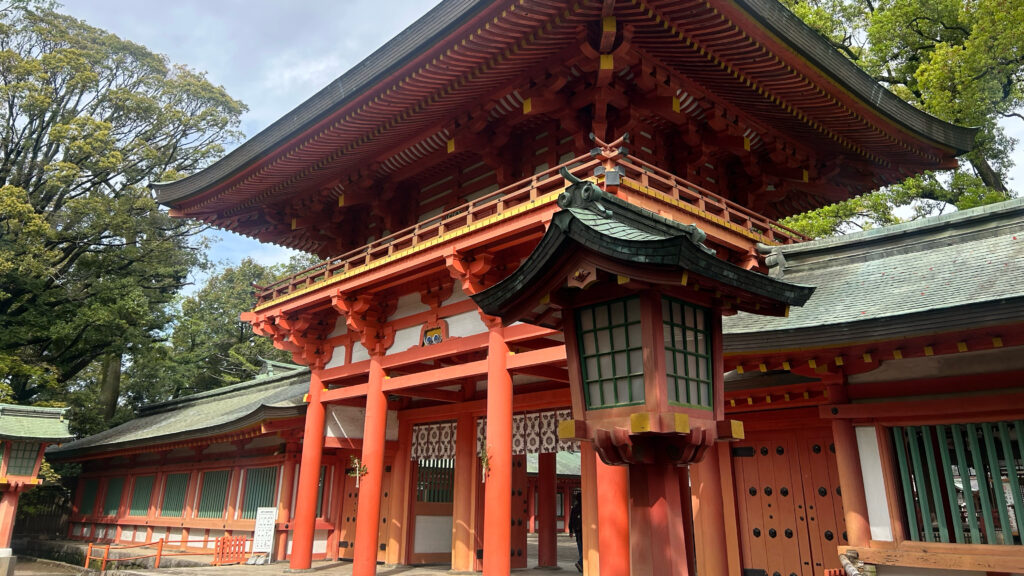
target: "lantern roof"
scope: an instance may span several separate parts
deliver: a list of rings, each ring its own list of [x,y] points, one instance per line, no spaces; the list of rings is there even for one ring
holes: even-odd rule
[[[614,275],[617,282],[637,281],[655,287],[710,292],[725,309],[741,310],[756,314],[786,315],[789,306],[802,306],[814,292],[814,287],[794,284],[737,266],[718,257],[703,242],[705,235],[697,226],[675,222],[603,191],[590,181],[578,181],[566,189],[557,201],[562,210],[553,215],[551,224],[535,249],[514,272],[498,283],[472,296],[484,313],[502,318],[506,324],[521,321],[558,327],[561,312],[552,313],[552,308],[561,308],[550,295],[566,288],[566,280],[587,264],[593,265],[599,274]]]
[[[65,417],[68,408],[55,408],[0,404],[0,438],[19,441],[61,442],[73,438],[68,429],[68,421]]]

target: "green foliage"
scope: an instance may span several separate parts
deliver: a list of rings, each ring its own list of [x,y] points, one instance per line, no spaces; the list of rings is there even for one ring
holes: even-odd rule
[[[1024,97],[1024,0],[786,0],[786,5],[884,86],[916,107],[952,123],[979,128],[976,149],[962,157],[960,169],[944,173],[919,175],[902,183],[837,205],[785,220],[785,224],[817,237],[856,228],[890,224],[899,220],[892,210],[906,206],[909,219],[934,214],[950,206],[963,209],[1015,197],[1005,184],[1017,141],[1007,136],[1000,120],[1023,121]]]
[[[98,358],[123,358],[126,365],[159,339],[172,317],[175,294],[186,284],[189,271],[204,264],[198,224],[172,219],[157,205],[147,183],[201,170],[223,153],[223,143],[238,138],[239,115],[246,109],[200,73],[168,62],[165,57],[56,11],[47,3],[13,2],[0,9],[0,134],[0,382],[10,388],[14,402],[30,403],[79,393],[91,377],[88,370]]]

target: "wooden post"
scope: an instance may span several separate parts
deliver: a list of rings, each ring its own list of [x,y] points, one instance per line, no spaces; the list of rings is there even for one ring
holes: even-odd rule
[[[19,497],[19,491],[16,487],[8,491],[0,492],[0,549],[5,549],[10,548],[10,545]]]
[[[324,440],[325,406],[319,401],[323,387],[319,369],[311,372],[310,391],[308,397],[297,499],[293,524],[293,543],[289,566],[293,570],[305,570],[311,567],[319,476]]]
[[[452,571],[473,572],[475,557],[474,532],[475,473],[479,464],[476,454],[476,419],[471,413],[461,413],[457,419],[456,434],[455,466],[453,514]]]
[[[164,542],[163,538],[157,542],[157,550],[155,562],[154,569],[159,569],[161,560]]]
[[[86,558],[85,559],[84,568],[87,569],[89,568],[89,564],[92,558],[93,544],[89,543],[88,545]]]
[[[360,486],[357,498],[356,531],[352,576],[370,576],[375,574],[378,555],[377,551],[379,538],[381,495],[383,475],[387,403],[382,387],[385,375],[382,365],[383,353],[378,350],[371,350],[361,462],[366,469],[366,475],[360,479]]]
[[[622,466],[613,466],[605,464],[594,452],[596,467],[596,489],[600,489],[600,495],[594,495],[598,500],[597,504],[599,535],[600,576],[630,576],[630,479],[628,467]],[[637,574],[652,574],[655,572],[641,572]]]
[[[697,546],[701,552],[696,558],[700,567],[699,574],[719,574],[724,576],[729,574],[723,494],[719,464],[719,453],[716,446],[712,446],[707,452],[704,460],[689,467],[690,475],[685,474],[685,469],[680,469],[680,482],[681,490],[692,490],[693,522]]]
[[[488,350],[487,411],[487,437],[486,448],[489,466],[485,489],[485,504],[484,551],[483,572],[485,576],[508,576],[511,566],[512,444],[512,411],[513,397],[511,377],[507,370],[508,346],[504,339],[504,331],[499,318],[485,318],[489,328]]]
[[[856,436],[852,423],[847,420],[835,419],[832,423],[833,434],[836,451],[836,460],[841,490],[841,496],[849,545],[856,547],[867,547],[871,538],[862,473]]]
[[[398,447],[394,460],[391,484],[391,503],[389,536],[386,563],[391,564],[405,564],[409,556],[407,548],[409,521],[410,486],[412,426],[408,421],[402,421],[400,416],[399,428]]]
[[[557,567],[556,512],[556,499],[555,494],[557,478],[556,469],[556,453],[540,453],[538,461],[537,489],[538,493],[538,509],[535,514],[538,519],[538,567]]]
[[[295,481],[296,458],[295,457],[298,447],[295,442],[287,442],[282,471],[282,476],[278,506],[278,523],[289,524],[291,519],[292,500]],[[275,552],[275,559],[282,562],[285,558],[287,551],[288,530],[283,530],[276,533]]]
[[[582,545],[583,551],[584,574],[595,575],[601,574],[599,554],[598,497],[598,482],[596,466],[599,460],[594,450],[592,442],[584,441],[580,443],[581,451],[581,505],[583,533]],[[567,527],[570,514],[567,510],[565,517]]]
[[[629,469],[629,496],[630,506],[627,537],[630,542],[630,569],[638,574],[667,574],[684,576],[689,574],[685,526],[680,499],[679,476],[675,466],[660,464],[630,464]]]

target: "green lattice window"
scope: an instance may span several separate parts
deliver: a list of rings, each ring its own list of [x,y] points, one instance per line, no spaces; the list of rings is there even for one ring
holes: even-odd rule
[[[123,493],[124,483],[124,477],[120,478],[112,478],[108,479],[103,502],[103,516],[116,516],[118,512]]]
[[[81,493],[78,510],[80,515],[89,516],[93,515],[98,493],[99,485],[99,479],[95,478],[87,478],[80,483]]]
[[[245,482],[242,519],[254,519],[258,508],[275,506],[277,467],[264,467],[262,468],[250,468],[245,471]]]
[[[417,502],[432,503],[453,503],[454,475],[454,459],[438,458],[419,460],[417,466]]]
[[[201,477],[200,497],[196,514],[196,518],[223,518],[230,477],[230,470],[205,471]]]
[[[11,476],[31,476],[35,470],[36,463],[39,452],[40,444],[32,442],[19,442],[15,441],[10,443],[9,452],[9,458],[7,474]]]
[[[163,517],[179,517],[183,516],[186,496],[190,475],[189,473],[176,473],[167,475],[164,487],[160,516]]]
[[[128,516],[148,516],[155,476],[151,475],[136,477],[134,481]]]
[[[932,542],[1021,545],[1024,529],[1024,420],[923,426],[893,427],[892,434],[897,460],[909,540]]]
[[[713,401],[712,352],[708,310],[673,298],[665,297],[662,301],[662,314],[667,383],[667,397],[671,404],[687,406],[713,410]]]
[[[588,409],[640,404],[644,402],[644,384],[641,334],[641,310],[639,297],[629,298],[576,309],[576,320],[585,396]]]

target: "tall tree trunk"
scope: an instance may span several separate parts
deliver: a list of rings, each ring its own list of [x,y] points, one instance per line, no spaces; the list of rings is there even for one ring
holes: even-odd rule
[[[985,158],[978,158],[976,159],[971,159],[970,163],[985,185],[989,187],[1004,193],[1008,191],[1001,178],[990,165]]]
[[[108,421],[112,419],[115,413],[120,392],[122,357],[122,353],[112,353],[105,356],[103,360],[101,374],[101,388],[99,396],[99,407],[102,412],[104,419]]]

